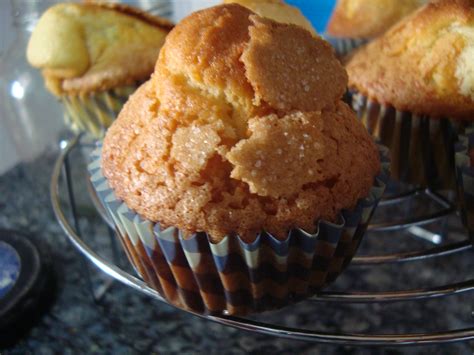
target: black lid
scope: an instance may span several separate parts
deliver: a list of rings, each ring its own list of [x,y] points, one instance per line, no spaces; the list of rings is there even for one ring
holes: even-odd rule
[[[6,230],[0,230],[0,346],[11,345],[28,330],[33,326],[38,317],[42,314],[54,297],[53,275],[51,265],[43,256],[37,240],[18,232]]]

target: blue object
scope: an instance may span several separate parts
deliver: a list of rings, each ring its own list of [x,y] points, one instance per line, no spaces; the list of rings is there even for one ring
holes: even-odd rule
[[[320,34],[324,33],[331,15],[336,4],[336,0],[286,0],[287,3],[295,6],[301,9],[303,13],[311,22],[316,29]]]
[[[16,283],[20,274],[21,265],[21,261],[19,255],[13,247],[8,244],[4,242],[0,242],[0,299],[2,299],[13,287]]]

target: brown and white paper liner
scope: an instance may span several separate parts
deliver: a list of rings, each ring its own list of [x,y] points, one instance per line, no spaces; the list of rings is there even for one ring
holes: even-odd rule
[[[459,141],[456,145],[456,153],[455,157],[456,167],[456,174],[460,207],[462,219],[464,224],[467,229],[472,242],[474,246],[474,160],[474,126],[466,130],[466,134],[459,137]]]
[[[101,146],[91,154],[91,162],[88,167],[92,184],[98,196],[115,224],[117,233],[134,268],[141,277],[171,303],[179,307],[203,313],[226,314],[242,314],[258,312],[279,308],[312,295],[336,279],[349,263],[355,254],[372,215],[384,191],[389,175],[390,163],[388,149],[380,147],[383,171],[375,180],[368,197],[360,200],[354,210],[341,212],[337,223],[319,221],[317,234],[310,234],[300,229],[291,230],[286,240],[279,240],[263,231],[253,243],[246,243],[238,237],[226,237],[219,243],[212,243],[206,233],[198,233],[186,239],[176,227],[162,228],[159,223],[153,223],[142,218],[117,199],[101,171]]]
[[[96,138],[101,138],[107,129],[117,117],[120,111],[130,95],[134,93],[139,86],[138,82],[136,85],[125,86],[102,92],[84,93],[76,95],[67,95],[60,98],[65,107],[65,118],[66,122],[72,130],[78,133],[83,132],[87,132]]]
[[[364,39],[348,38],[339,38],[333,37],[324,33],[323,38],[331,44],[334,48],[338,57],[343,58],[357,48],[367,43],[368,41]]]
[[[380,104],[359,93],[350,93],[349,101],[359,118],[373,137],[381,144],[389,148],[391,155],[391,171],[393,179],[400,182],[435,189],[455,189],[454,158],[454,146],[459,133],[463,131],[464,124],[447,118],[432,118],[428,116],[422,116],[406,112],[397,111],[394,107]]]

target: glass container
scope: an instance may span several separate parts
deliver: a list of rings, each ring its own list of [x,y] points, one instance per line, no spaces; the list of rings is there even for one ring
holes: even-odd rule
[[[12,13],[13,30],[15,31],[11,44],[2,54],[0,60],[0,173],[19,162],[32,160],[49,147],[56,144],[60,133],[64,128],[62,106],[54,96],[46,90],[43,79],[39,70],[30,66],[26,58],[26,48],[33,29],[43,11],[56,2],[49,0],[36,1],[32,0],[11,0],[10,4]]]

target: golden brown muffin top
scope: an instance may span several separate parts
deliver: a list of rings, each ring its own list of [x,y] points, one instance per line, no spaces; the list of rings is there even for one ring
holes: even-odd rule
[[[167,34],[173,26],[170,22],[140,11],[130,6],[115,4],[83,4],[63,3],[49,8],[41,17],[28,43],[27,57],[30,64],[41,69],[48,89],[56,95],[69,94],[107,90],[111,88],[130,84],[148,79],[152,72],[161,47]]]
[[[349,61],[346,67],[349,75],[349,86],[381,104],[389,104],[401,111],[409,111],[417,114],[435,117],[447,117],[470,120],[474,120],[474,0],[442,0],[427,5],[395,26],[383,36],[357,51]]]
[[[329,44],[297,26],[282,24],[257,16],[247,9],[235,4],[216,7],[197,12],[185,19],[170,33],[162,50],[152,79],[141,87],[130,99],[106,135],[102,153],[102,166],[106,177],[119,198],[146,219],[161,223],[161,227],[176,226],[188,235],[205,230],[215,242],[227,235],[238,235],[251,242],[263,229],[283,239],[291,228],[299,227],[314,233],[317,220],[324,219],[334,221],[342,209],[354,207],[359,199],[367,195],[380,168],[377,149],[368,134],[341,98],[346,86],[347,78]]]
[[[297,25],[306,29],[314,35],[316,35],[316,32],[311,23],[302,13],[298,8],[287,4],[282,0],[224,0],[224,3],[237,3],[248,8],[255,13],[262,17],[266,17],[278,22]]]
[[[430,0],[339,0],[328,25],[327,33],[334,37],[361,38],[365,39],[377,37],[383,33],[400,20]]]

